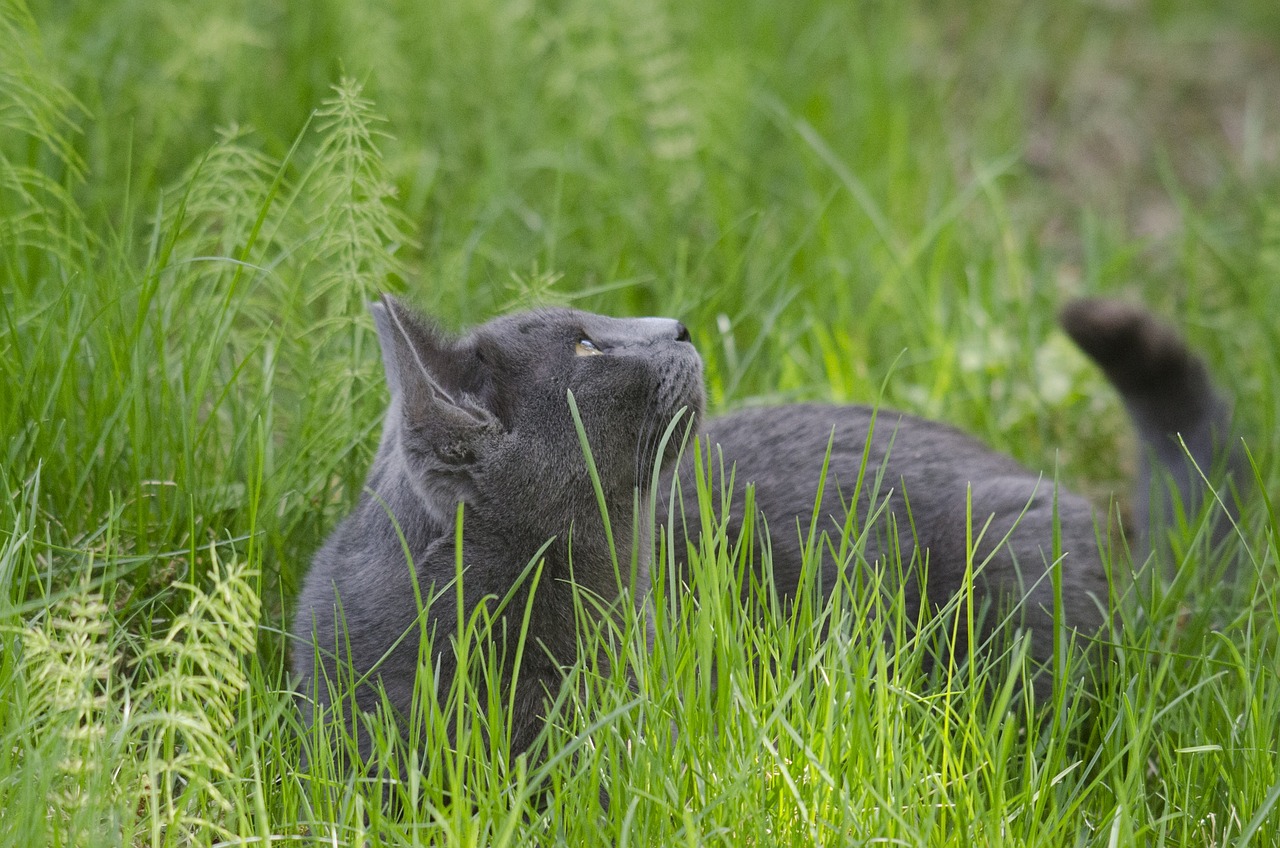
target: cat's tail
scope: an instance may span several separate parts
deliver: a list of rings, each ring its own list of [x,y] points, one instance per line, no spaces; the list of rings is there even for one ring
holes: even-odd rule
[[[1187,346],[1180,333],[1139,305],[1106,299],[1083,299],[1067,304],[1059,318],[1067,334],[1100,368],[1117,389],[1136,428],[1141,444],[1141,476],[1134,504],[1135,528],[1148,545],[1181,518],[1195,519],[1208,498],[1214,501],[1210,519],[1215,543],[1226,536],[1237,513],[1236,492],[1245,484],[1247,466],[1232,428],[1231,406],[1213,383],[1205,362]]]

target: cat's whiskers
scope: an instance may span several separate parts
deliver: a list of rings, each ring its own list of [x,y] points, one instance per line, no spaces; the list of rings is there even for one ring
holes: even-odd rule
[[[655,420],[656,416],[646,415],[642,422],[634,456],[633,471],[634,484],[641,493],[645,493],[647,474],[651,469],[646,468],[651,464],[649,460],[658,437],[659,427]]]

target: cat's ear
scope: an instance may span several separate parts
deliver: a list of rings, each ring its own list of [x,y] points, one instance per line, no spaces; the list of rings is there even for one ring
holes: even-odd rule
[[[429,364],[439,363],[448,343],[435,328],[426,324],[392,296],[384,294],[381,300],[369,302],[369,307],[377,330],[388,387],[393,398],[403,396],[405,380],[417,380],[419,375],[432,379],[428,371]]]
[[[504,432],[497,417],[463,389],[470,360],[460,355],[451,339],[390,296],[384,296],[383,301],[370,304],[380,340],[385,370],[394,408],[399,407],[401,440],[408,456],[427,463],[418,473],[429,475],[441,473],[462,479],[495,437]]]

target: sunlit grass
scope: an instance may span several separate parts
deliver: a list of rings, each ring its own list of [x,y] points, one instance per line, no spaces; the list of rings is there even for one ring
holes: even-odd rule
[[[628,2],[469,0],[446,4],[8,3],[0,5],[0,725],[0,843],[19,845],[333,843],[548,844],[1273,845],[1280,837],[1276,464],[1280,177],[1270,83],[1280,19],[1269,1],[1232,11],[1185,2],[1045,8],[995,0],[953,14],[913,3]],[[480,619],[471,622],[472,672],[423,704],[426,730],[410,749],[376,716],[370,732],[391,775],[348,768],[354,744],[332,725],[304,726],[285,674],[291,600],[312,553],[355,499],[376,443],[385,396],[367,299],[397,290],[451,327],[552,300],[619,315],[672,314],[687,323],[705,360],[710,409],[811,398],[874,403],[949,420],[1108,505],[1133,472],[1128,428],[1104,381],[1053,327],[1057,306],[1078,293],[1140,296],[1184,327],[1236,401],[1262,493],[1221,555],[1195,520],[1176,534],[1177,574],[1139,583],[1119,535],[1105,531],[1120,616],[1101,666],[1068,666],[1048,703],[1028,704],[1019,642],[997,644],[962,666],[928,662],[948,616],[907,621],[898,592],[855,570],[828,605],[806,593],[789,606],[752,575],[769,560],[754,537],[730,538],[706,483],[698,538],[658,537],[650,603],[584,639],[583,654],[608,660],[575,667],[534,756],[505,757],[502,693],[483,681],[502,665]],[[811,551],[856,559],[861,527],[813,526]],[[673,559],[687,561],[695,593],[674,579]]]

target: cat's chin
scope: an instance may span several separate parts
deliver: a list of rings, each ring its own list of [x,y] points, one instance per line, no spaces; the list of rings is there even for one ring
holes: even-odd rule
[[[686,349],[673,352],[664,368],[655,405],[657,409],[664,410],[660,414],[667,424],[677,421],[673,437],[682,439],[686,431],[695,432],[705,408],[705,392],[702,381],[702,361],[690,346]]]
[[[665,437],[660,458],[650,454],[650,467],[656,462],[660,463],[660,471],[666,473],[672,469],[684,451],[690,447],[700,427],[704,412],[705,401],[701,378],[700,361],[693,372],[677,376],[665,385],[659,399],[659,407],[664,411],[656,416],[653,426],[661,437]]]

